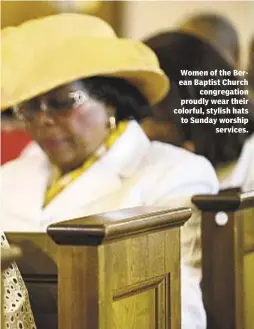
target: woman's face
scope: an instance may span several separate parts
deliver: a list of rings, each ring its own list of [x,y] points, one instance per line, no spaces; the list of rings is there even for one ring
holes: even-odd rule
[[[64,171],[69,171],[78,167],[102,144],[109,132],[108,123],[108,114],[105,104],[89,96],[81,81],[78,81],[53,90],[45,94],[24,103],[19,106],[17,110],[24,119],[26,123],[27,130],[34,140],[38,143],[54,164]]]

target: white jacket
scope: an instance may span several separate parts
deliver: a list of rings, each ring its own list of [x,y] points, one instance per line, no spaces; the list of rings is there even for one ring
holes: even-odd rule
[[[44,196],[50,174],[50,166],[46,157],[40,152],[29,152],[17,159],[4,165],[1,170],[3,191],[1,213],[1,227],[3,231],[45,231],[47,226],[51,223],[82,216],[124,208],[139,206],[164,206],[170,208],[192,206],[190,200],[192,195],[205,193],[217,193],[219,186],[215,171],[212,166],[206,159],[174,146],[157,142],[150,142],[140,127],[135,121],[131,121],[126,131],[100,160],[64,190],[43,209]],[[205,316],[202,304],[199,283],[201,272],[200,268],[196,271],[195,266],[200,263],[200,213],[194,208],[194,214],[182,230],[181,240],[182,246],[182,263],[187,272],[185,281],[187,285],[189,278],[193,276],[194,287],[189,287],[182,288],[187,295],[191,294],[189,301],[193,306],[195,299],[192,291],[196,291],[196,300],[193,313],[193,329],[205,329]],[[183,311],[187,305],[184,318],[188,318],[187,313],[191,309],[185,295],[183,305]],[[185,320],[183,319],[183,328],[192,329],[189,319],[184,325]],[[184,268],[181,273],[185,276]]]
[[[254,134],[252,134],[246,141],[243,147],[242,151],[238,160],[234,168],[228,175],[221,183],[221,188],[223,189],[227,188],[242,187],[242,191],[249,191],[254,190]]]

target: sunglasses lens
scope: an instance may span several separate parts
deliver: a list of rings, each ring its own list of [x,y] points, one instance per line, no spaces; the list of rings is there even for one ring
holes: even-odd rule
[[[64,98],[61,98],[49,99],[47,103],[47,107],[51,110],[48,111],[57,114],[65,113],[70,110],[74,107],[74,100],[68,97]]]
[[[66,114],[86,101],[88,97],[84,92],[80,90],[74,91],[70,91],[62,89],[57,90],[59,91],[55,91],[49,95],[41,96],[25,102],[16,107],[14,112],[15,112],[17,116],[28,121],[33,121],[36,117],[39,112],[47,112],[48,114],[56,117],[61,115]]]

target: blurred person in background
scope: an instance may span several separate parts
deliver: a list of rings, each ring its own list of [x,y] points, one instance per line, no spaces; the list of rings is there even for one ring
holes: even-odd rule
[[[233,76],[232,72],[239,64],[239,49],[237,35],[233,26],[223,17],[212,15],[199,15],[187,20],[177,31],[163,32],[146,39],[145,43],[153,49],[159,59],[161,67],[167,75],[171,81],[171,89],[165,98],[154,109],[154,117],[143,121],[144,130],[152,140],[158,140],[174,144],[206,157],[213,164],[219,178],[222,189],[241,187],[245,192],[254,188],[254,119],[253,107],[251,103],[243,105],[230,105],[232,97],[242,102],[246,96],[216,96],[211,95],[201,96],[200,91],[204,89],[217,90],[233,90],[238,87],[234,84],[225,86],[221,83],[224,78],[229,79],[232,83],[237,82],[238,78]],[[201,124],[181,123],[181,116],[189,118],[194,115],[182,115],[174,113],[174,109],[181,109],[181,99],[188,99],[197,100],[204,96],[209,102],[206,106],[202,105],[204,111],[211,108],[211,99],[222,98],[228,100],[228,105],[219,105],[225,108],[229,108],[231,114],[221,115],[223,114],[207,115],[212,118],[226,117],[231,118],[244,117],[249,119],[249,124],[240,123],[234,124],[235,128],[246,129],[246,133],[216,133],[216,128],[223,127],[231,128],[232,124],[221,124],[217,121],[215,125],[211,123]],[[199,77],[193,76],[182,76],[180,70],[210,71],[208,76]],[[220,85],[213,85],[205,88],[201,85],[197,85],[193,83],[196,78],[202,81],[213,79],[220,80]],[[213,76],[210,72],[214,70],[222,70],[231,71],[231,76]],[[248,115],[244,112],[233,114],[233,107],[247,109]],[[191,85],[179,85],[180,80],[185,82],[192,81]],[[194,117],[203,118],[206,117],[201,114]],[[195,105],[187,105],[186,108],[193,108]],[[196,109],[201,106],[196,104]]]
[[[12,107],[18,118],[24,122],[27,131],[41,151],[33,154],[25,154],[1,167],[2,187],[4,191],[1,210],[2,228],[8,231],[45,231],[48,225],[58,220],[64,220],[109,211],[139,206],[190,207],[192,194],[209,194],[218,192],[218,182],[213,168],[206,159],[174,146],[150,141],[138,123],[151,114],[151,105],[159,101],[167,94],[169,87],[168,79],[159,66],[157,58],[150,48],[137,41],[117,38],[111,27],[98,18],[77,14],[62,14],[27,22],[16,28],[2,30],[2,110]],[[181,238],[181,280],[183,329],[205,329],[206,319],[199,285],[200,277],[196,265],[200,260],[199,250],[195,247],[199,242],[196,227],[200,225],[200,213],[193,206],[193,216],[183,228]]]

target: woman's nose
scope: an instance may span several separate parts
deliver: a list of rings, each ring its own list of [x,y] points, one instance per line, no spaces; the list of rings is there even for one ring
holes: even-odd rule
[[[38,125],[52,125],[55,123],[54,119],[50,113],[49,108],[45,100],[46,99],[41,99],[40,102],[40,109],[36,114],[35,122],[36,120]]]
[[[55,121],[53,117],[48,112],[44,111],[40,111],[35,115],[34,122],[38,125],[42,126],[49,125],[54,125],[55,123]]]

